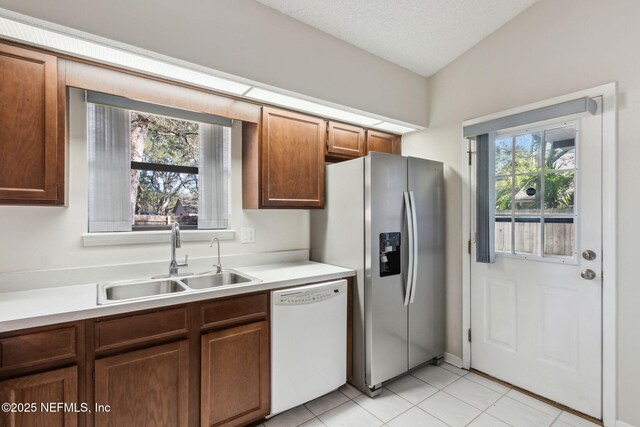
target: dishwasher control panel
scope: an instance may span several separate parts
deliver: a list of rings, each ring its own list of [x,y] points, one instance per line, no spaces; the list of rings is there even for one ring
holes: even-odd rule
[[[337,282],[335,287],[325,287],[321,289],[309,290],[302,288],[299,290],[293,289],[288,292],[275,295],[273,295],[274,298],[273,303],[276,305],[296,305],[320,302],[334,297],[346,292],[347,291],[345,282],[341,283]]]

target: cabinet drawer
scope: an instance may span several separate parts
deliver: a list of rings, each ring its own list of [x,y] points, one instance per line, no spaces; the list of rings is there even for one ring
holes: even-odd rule
[[[95,348],[96,352],[121,346],[144,343],[186,334],[188,325],[186,308],[182,308],[142,314],[97,322],[95,324]]]
[[[205,328],[222,326],[252,320],[258,320],[268,318],[268,293],[263,293],[246,296],[228,298],[205,303],[201,305],[201,327]]]
[[[76,326],[71,326],[62,328],[21,335],[20,336],[0,338],[0,369],[9,369],[25,367],[60,360],[72,358],[76,356]]]

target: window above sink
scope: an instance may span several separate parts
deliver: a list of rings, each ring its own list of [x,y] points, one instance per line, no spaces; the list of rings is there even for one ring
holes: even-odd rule
[[[89,183],[89,233],[165,230],[176,220],[184,230],[228,230],[231,121],[215,116],[177,109],[89,91],[87,97],[87,116]]]

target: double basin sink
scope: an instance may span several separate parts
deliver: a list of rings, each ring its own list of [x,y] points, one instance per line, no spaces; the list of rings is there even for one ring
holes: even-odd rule
[[[98,284],[98,305],[134,300],[147,299],[180,293],[211,289],[224,286],[258,283],[260,280],[232,270],[224,270],[220,273],[206,273],[188,276],[179,276],[154,279],[125,281],[108,283]]]

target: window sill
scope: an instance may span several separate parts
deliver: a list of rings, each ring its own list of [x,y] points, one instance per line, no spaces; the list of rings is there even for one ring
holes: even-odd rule
[[[101,246],[116,245],[139,244],[169,243],[171,238],[171,230],[159,230],[157,231],[108,232],[96,233],[83,233],[82,238],[83,246]],[[181,231],[181,239],[183,242],[202,241],[208,241],[216,237],[221,240],[231,240],[235,239],[235,230],[231,229],[225,230],[187,230]]]

